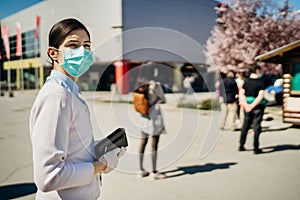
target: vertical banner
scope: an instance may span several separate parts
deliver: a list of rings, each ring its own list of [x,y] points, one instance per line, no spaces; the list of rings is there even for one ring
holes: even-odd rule
[[[22,45],[21,30],[21,26],[19,22],[17,22],[16,25],[17,29],[16,42],[16,56],[22,56]]]
[[[2,29],[2,35],[4,46],[6,52],[6,56],[8,60],[10,60],[10,52],[9,41],[8,30],[7,26],[3,26]],[[13,97],[13,92],[11,90],[11,74],[10,65],[8,66],[7,75],[7,80],[9,96],[12,97]],[[7,62],[9,63],[11,62]]]
[[[39,36],[39,30],[41,17],[37,15],[36,18],[36,26],[34,38],[36,38],[36,40]]]
[[[2,29],[2,34],[3,42],[6,53],[6,57],[9,61],[10,59],[10,52],[9,41],[8,30],[7,26],[3,26]]]
[[[36,27],[35,31],[34,38],[35,54],[37,58],[40,52],[39,51],[39,35],[40,23],[41,17],[37,15],[36,18]],[[43,67],[41,66],[34,66],[36,67],[35,70],[35,89],[38,89],[38,67]]]

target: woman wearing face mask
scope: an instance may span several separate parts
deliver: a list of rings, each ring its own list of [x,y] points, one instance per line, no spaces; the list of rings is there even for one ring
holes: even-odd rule
[[[91,46],[90,35],[86,27],[79,21],[71,18],[63,20],[55,24],[50,31],[49,36],[49,41],[48,54],[52,62],[53,68],[49,77],[37,96],[32,108],[30,118],[30,131],[33,154],[34,180],[38,188],[36,199],[41,199],[45,200],[50,199],[98,199],[100,195],[100,173],[107,173],[117,166],[120,149],[114,150],[106,154],[98,161],[94,159],[94,141],[88,106],[84,100],[80,95],[80,89],[76,82],[78,77],[87,71],[93,63],[93,56],[91,50]]]

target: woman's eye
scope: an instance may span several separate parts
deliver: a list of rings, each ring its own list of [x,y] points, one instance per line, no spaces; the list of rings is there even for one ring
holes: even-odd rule
[[[80,47],[76,44],[70,44],[66,47],[73,48],[77,48]]]
[[[84,47],[85,49],[90,50],[91,49],[91,45],[89,44],[85,44]]]

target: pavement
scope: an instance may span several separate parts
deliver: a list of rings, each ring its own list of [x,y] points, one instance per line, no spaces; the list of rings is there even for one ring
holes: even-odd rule
[[[125,128],[128,133],[129,146],[126,155],[120,159],[118,169],[107,175],[103,175],[103,183],[101,191],[101,199],[109,200],[126,199],[136,200],[141,199],[148,200],[152,199],[193,200],[217,200],[222,199],[229,200],[250,200],[254,199],[271,200],[295,200],[300,198],[300,161],[299,157],[300,143],[300,133],[299,128],[282,122],[281,116],[282,112],[280,106],[267,107],[263,123],[263,130],[260,140],[260,145],[263,150],[262,154],[254,155],[252,149],[253,135],[249,132],[246,144],[247,152],[237,152],[240,131],[218,131],[218,123],[221,115],[220,111],[206,111],[202,110],[178,108],[176,103],[188,99],[197,102],[211,97],[210,93],[197,93],[192,97],[187,97],[182,94],[167,94],[167,104],[162,105],[167,134],[161,136],[158,154],[158,168],[168,176],[164,180],[153,180],[149,177],[143,178],[138,178],[138,151],[140,136],[137,127],[139,116],[134,110],[132,104],[125,103],[131,99],[131,94],[115,96],[107,92],[83,92],[90,107],[95,139],[99,139],[116,128],[121,126]],[[33,182],[31,147],[28,126],[29,115],[31,106],[38,91],[32,90],[28,91],[16,91],[11,99],[6,93],[4,97],[0,97],[0,148],[1,152],[0,179],[0,199],[7,199],[30,200],[34,199],[35,186]],[[145,168],[151,170],[151,144],[147,145],[145,159]],[[115,102],[110,102],[111,98]]]

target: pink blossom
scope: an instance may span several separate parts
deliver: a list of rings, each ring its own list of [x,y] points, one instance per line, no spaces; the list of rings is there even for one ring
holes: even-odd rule
[[[211,33],[211,37],[207,40],[206,47],[208,53],[211,57],[210,65],[219,67],[226,71],[230,68],[236,70],[241,69],[245,69],[254,64],[254,58],[257,56],[285,45],[300,39],[300,20],[298,20],[294,17],[285,16],[281,16],[280,13],[284,12],[288,13],[291,9],[289,5],[289,0],[285,0],[285,5],[281,6],[271,1],[251,0],[252,1],[238,0],[231,0],[232,4],[228,3],[229,6],[219,7],[216,9],[218,13],[221,13],[221,17],[216,20],[220,24],[216,24]],[[265,73],[279,74],[282,72],[281,65],[276,65],[268,63],[260,63]]]

